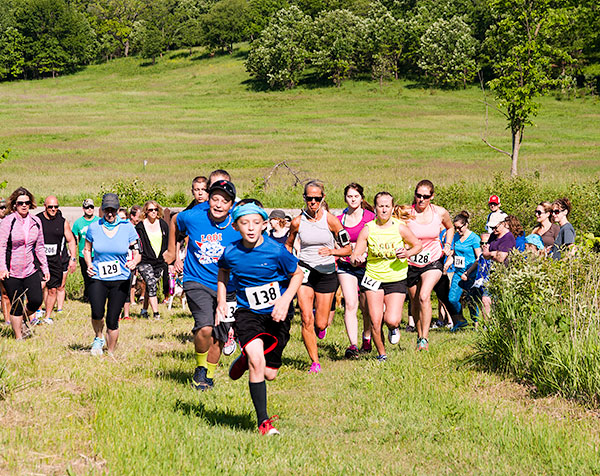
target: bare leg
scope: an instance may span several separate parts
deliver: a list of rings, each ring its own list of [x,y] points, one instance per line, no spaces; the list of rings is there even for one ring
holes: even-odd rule
[[[63,273],[63,279],[61,284],[57,289],[57,299],[56,303],[58,311],[63,309],[66,296],[66,287],[65,289],[68,272],[64,272],[66,273]]]
[[[46,314],[45,315],[46,319],[51,318],[53,312],[54,306],[57,300],[57,288],[53,288],[49,289],[46,288],[45,299]]]
[[[15,335],[15,338],[18,340],[22,339],[22,334],[23,316],[21,315],[19,316],[10,316],[11,324],[13,330]]]
[[[109,353],[113,353],[116,347],[119,335],[119,329],[111,330],[112,329],[107,329],[107,349]]]
[[[423,338],[428,339],[429,330],[431,322],[432,314],[431,294],[434,287],[442,276],[442,272],[439,270],[430,270],[422,274],[420,280],[420,284],[418,287],[418,294],[415,299],[419,311],[418,316],[414,315],[417,325],[418,336]]]
[[[359,301],[358,290],[358,282],[357,278],[349,274],[341,273],[338,276],[345,303],[344,322],[349,341],[351,345],[357,345],[357,337],[358,329],[357,314]]]
[[[367,297],[367,301],[372,328],[372,332],[371,336],[379,355],[385,355],[385,346],[381,334],[384,309],[384,290],[373,291],[369,290],[364,292]]]
[[[302,323],[302,337],[311,362],[319,362],[317,344],[315,332],[315,317],[313,313],[313,305],[315,294],[311,287],[302,285],[297,294],[299,306],[300,306]]]

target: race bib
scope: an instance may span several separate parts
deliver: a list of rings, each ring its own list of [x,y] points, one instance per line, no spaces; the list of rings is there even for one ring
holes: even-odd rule
[[[473,285],[474,288],[480,288],[484,286],[485,284],[485,280],[484,278],[480,278],[476,280]]]
[[[235,322],[234,314],[237,309],[237,302],[235,301],[229,301],[225,304],[227,304],[227,316],[221,320],[223,321],[221,322]]]
[[[361,286],[367,289],[374,291],[378,290],[381,284],[381,282],[376,280],[369,277],[365,274],[361,282]]]
[[[409,258],[410,261],[418,265],[425,265],[429,263],[431,259],[431,252],[429,251],[424,251],[420,253]]]
[[[44,247],[46,256],[55,256],[57,253],[58,244],[45,244]]]
[[[302,284],[303,284],[307,283],[309,278],[310,272],[310,270],[301,266],[299,266],[300,269],[303,273],[303,277]]]
[[[245,290],[248,302],[251,309],[258,310],[266,309],[272,306],[277,299],[281,296],[280,288],[278,282],[273,282],[261,286],[249,287]]]
[[[105,279],[110,278],[117,276],[121,274],[121,269],[120,264],[118,260],[111,261],[107,261],[98,263],[98,274],[101,279]]]
[[[454,264],[455,268],[465,268],[466,262],[465,257],[463,256],[455,256],[454,259]]]

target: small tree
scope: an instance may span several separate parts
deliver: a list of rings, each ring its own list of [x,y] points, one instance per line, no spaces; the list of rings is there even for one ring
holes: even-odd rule
[[[477,66],[475,59],[477,43],[472,34],[471,28],[457,15],[448,20],[439,19],[428,28],[421,38],[418,65],[424,72],[430,75],[436,85],[454,87],[462,83],[465,88],[467,83],[474,78]]]
[[[164,40],[162,32],[156,27],[156,25],[150,22],[144,22],[143,28],[140,31],[139,39],[140,43],[141,57],[148,59],[152,59],[152,64],[156,64],[156,58],[161,55],[164,50]]]
[[[203,15],[202,20],[204,39],[204,43],[210,48],[226,50],[231,53],[233,50],[233,44],[247,39],[250,22],[250,12],[247,0],[221,0],[213,5],[207,14]]]
[[[8,27],[0,36],[0,80],[5,79],[12,79],[20,77],[23,73],[25,63],[24,38],[16,28],[12,27]]]
[[[280,10],[262,32],[257,40],[252,43],[246,65],[247,71],[268,84],[270,88],[293,88],[305,67],[309,54],[307,47],[312,37],[312,20],[297,7],[293,6],[287,9]]]

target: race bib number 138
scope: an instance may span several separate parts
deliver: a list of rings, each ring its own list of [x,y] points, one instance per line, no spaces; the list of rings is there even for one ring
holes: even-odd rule
[[[274,303],[281,295],[280,287],[278,282],[273,282],[261,286],[249,287],[245,290],[250,308],[254,310],[259,310],[266,309],[274,305]]]

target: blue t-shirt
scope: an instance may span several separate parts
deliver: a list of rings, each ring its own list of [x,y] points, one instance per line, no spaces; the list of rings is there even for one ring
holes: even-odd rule
[[[523,252],[525,251],[526,239],[525,235],[523,233],[522,235],[515,237],[516,248],[521,252]]]
[[[218,262],[226,247],[233,242],[240,239],[240,234],[232,228],[231,214],[223,222],[216,224],[209,218],[209,209],[204,202],[197,205],[191,209],[179,213],[176,218],[178,230],[189,237],[188,245],[183,272],[183,282],[192,281],[197,282],[215,291],[217,290]]]
[[[126,266],[130,244],[137,241],[139,237],[133,226],[129,221],[125,221],[118,225],[116,233],[113,237],[108,237],[101,227],[101,221],[96,221],[89,225],[86,235],[86,240],[92,243],[93,258],[92,262],[93,270],[97,273],[93,278],[105,281],[113,281],[130,279],[130,271]]]
[[[477,259],[475,252],[476,249],[481,247],[481,239],[476,233],[471,232],[464,241],[460,241],[461,236],[455,233],[452,246],[454,250],[454,262],[449,271],[453,271],[459,275],[462,275]]]
[[[270,314],[273,309],[272,302],[286,291],[289,284],[289,276],[297,270],[298,260],[286,248],[272,239],[264,235],[264,242],[260,245],[251,249],[245,247],[241,239],[227,246],[218,263],[219,268],[230,269],[235,286],[238,308],[248,309],[259,314]]]

